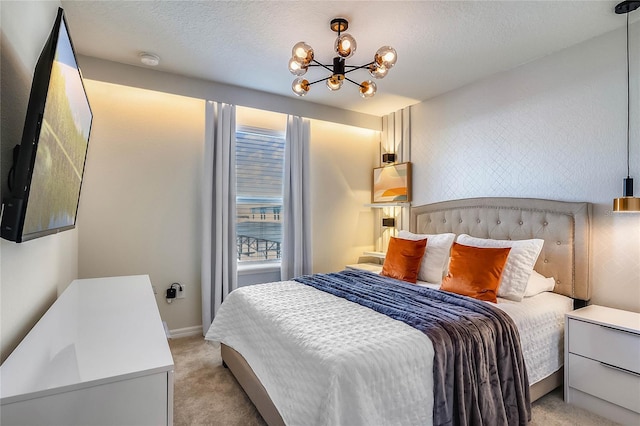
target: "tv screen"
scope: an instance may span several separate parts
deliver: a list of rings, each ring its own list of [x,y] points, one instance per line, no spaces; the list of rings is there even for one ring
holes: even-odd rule
[[[14,151],[14,164],[9,174],[11,198],[4,201],[1,229],[1,237],[11,241],[21,242],[74,228],[75,224],[93,115],[86,94],[63,11],[60,7],[52,30],[37,63],[32,84],[21,143]]]

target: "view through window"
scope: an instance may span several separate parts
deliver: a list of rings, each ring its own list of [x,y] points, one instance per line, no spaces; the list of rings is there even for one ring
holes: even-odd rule
[[[237,212],[236,235],[238,260],[242,262],[272,261],[281,259],[282,219],[281,212],[283,201],[283,179],[285,138],[283,133],[262,129],[242,127],[236,130],[236,169],[237,183],[236,192]]]

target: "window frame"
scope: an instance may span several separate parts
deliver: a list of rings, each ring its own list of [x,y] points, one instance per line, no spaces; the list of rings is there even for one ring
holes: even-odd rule
[[[243,197],[238,195],[238,170],[237,149],[238,133],[245,133],[254,134],[276,138],[282,141],[283,151],[282,167],[283,173],[282,190],[281,197],[274,200],[279,200],[280,204],[273,204],[273,206],[280,206],[279,212],[273,212],[274,217],[276,214],[281,224],[282,216],[282,208],[284,200],[284,145],[286,142],[286,132],[283,130],[280,131],[267,128],[262,128],[251,126],[241,125],[237,125],[235,130],[236,140],[236,159],[235,163],[236,169],[236,235],[235,234],[237,248],[238,231],[237,227],[238,223],[238,206],[244,204],[249,204],[250,197]],[[280,257],[273,259],[240,260],[236,257],[237,270],[239,275],[243,275],[267,272],[273,272],[279,270],[281,266],[281,251]],[[266,211],[265,215],[269,217],[272,213]],[[264,199],[269,200],[270,196]],[[244,198],[244,202],[239,201]],[[271,204],[267,202],[264,204]]]

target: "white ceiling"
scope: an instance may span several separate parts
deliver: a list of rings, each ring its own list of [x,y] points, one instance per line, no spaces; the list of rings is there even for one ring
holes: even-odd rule
[[[382,115],[459,87],[492,74],[509,69],[625,25],[626,17],[613,12],[616,1],[263,1],[62,1],[77,53],[113,61],[141,66],[138,56],[140,52],[153,52],[161,57],[158,70],[295,97],[291,90],[292,77],[287,68],[292,46],[299,41],[306,41],[314,48],[316,60],[331,64],[335,35],[328,26],[333,17],[346,17],[349,21],[349,31],[358,43],[356,55],[347,61],[347,65],[360,65],[371,61],[376,50],[383,45],[393,46],[398,51],[398,62],[385,79],[377,80],[378,92],[373,99],[361,99],[355,85],[346,83],[339,92],[329,92],[323,82],[313,85],[304,100],[369,114]],[[321,68],[312,68],[305,77],[312,81],[327,76]],[[356,81],[371,79],[367,71],[359,70],[349,75]]]

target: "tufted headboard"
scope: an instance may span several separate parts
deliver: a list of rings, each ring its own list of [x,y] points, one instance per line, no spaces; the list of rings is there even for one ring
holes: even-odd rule
[[[490,197],[464,199],[440,202],[411,208],[410,231],[417,233],[430,234],[450,232],[461,234],[465,233],[478,238],[507,239],[517,240],[535,238],[542,238],[545,242],[535,267],[536,271],[546,276],[555,278],[556,282],[554,292],[576,299],[587,301],[591,298],[590,273],[590,242],[591,204],[587,203],[554,201],[540,199]]]

